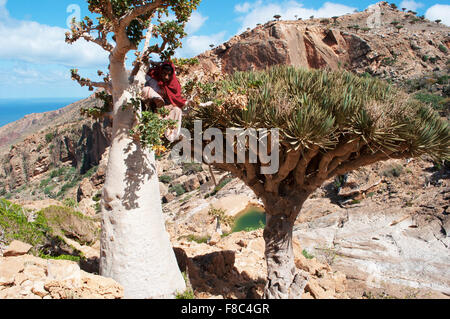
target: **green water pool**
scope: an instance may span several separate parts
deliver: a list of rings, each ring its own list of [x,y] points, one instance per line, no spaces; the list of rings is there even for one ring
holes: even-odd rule
[[[266,217],[265,213],[263,209],[258,207],[250,207],[243,212],[237,215],[236,218],[235,223],[232,229],[232,232],[238,232],[248,230],[252,230],[260,228],[264,228],[266,223]]]

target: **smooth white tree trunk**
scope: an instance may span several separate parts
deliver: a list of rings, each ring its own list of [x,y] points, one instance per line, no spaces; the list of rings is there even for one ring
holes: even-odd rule
[[[132,110],[122,110],[123,103],[129,99],[130,94],[123,90],[116,84],[113,93],[115,113],[114,117],[113,136],[102,199],[102,224],[100,270],[102,276],[113,278],[124,287],[124,298],[140,299],[153,298],[173,298],[177,292],[184,292],[186,288],[185,282],[178,266],[169,237],[165,227],[160,198],[158,178],[154,153],[140,147],[140,143],[132,139],[129,133],[134,121],[134,116]],[[126,79],[125,72],[119,72],[122,77],[124,88]],[[113,76],[114,66],[113,64],[110,71]]]

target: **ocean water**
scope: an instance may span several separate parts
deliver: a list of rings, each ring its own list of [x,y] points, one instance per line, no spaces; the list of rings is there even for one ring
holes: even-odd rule
[[[26,115],[34,113],[39,113],[57,110],[82,99],[83,98],[37,98],[33,99],[0,99],[0,127],[12,122],[16,121],[22,118]]]

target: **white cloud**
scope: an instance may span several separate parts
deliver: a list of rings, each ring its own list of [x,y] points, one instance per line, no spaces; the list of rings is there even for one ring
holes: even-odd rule
[[[9,18],[9,14],[5,6],[7,0],[0,0],[0,48],[0,59],[17,60],[36,63],[47,64],[55,63],[67,66],[78,67],[103,67],[108,64],[107,53],[95,44],[81,40],[72,45],[65,43],[65,34],[68,30],[58,27],[50,26],[31,21],[20,21]]]
[[[0,20],[4,20],[9,18],[9,13],[6,8],[6,4],[7,0],[0,0]]]
[[[242,23],[239,33],[250,27],[251,28],[255,27],[258,23],[265,23],[270,20],[272,20],[274,15],[278,14],[281,15],[282,19],[288,20],[292,20],[296,18],[301,18],[305,19],[311,16],[323,18],[342,15],[347,13],[351,13],[357,8],[335,3],[325,2],[321,8],[317,9],[305,8],[302,3],[295,1],[286,1],[281,4],[269,3],[267,4],[260,0],[251,4],[247,13],[237,19]]]
[[[194,11],[191,16],[190,20],[189,21],[186,25],[185,30],[187,34],[192,34],[199,30],[204,24],[208,19],[208,17],[205,17],[198,12],[199,11]]]
[[[440,19],[438,20],[442,20],[442,23],[448,25],[446,26],[450,26],[450,5],[435,4],[426,11],[425,16],[428,20],[434,21]]]
[[[251,4],[248,2],[246,2],[242,4],[237,4],[235,7],[235,11],[239,13],[245,13],[249,11],[251,7]]]
[[[8,71],[7,77],[9,81],[13,80],[12,82],[17,85],[29,85],[37,83],[41,84],[57,85],[62,83],[60,82],[65,82],[70,81],[70,74],[68,70],[53,69],[41,70],[37,69],[33,67],[25,66],[18,66],[20,67],[15,67]],[[6,75],[4,80],[6,81]]]
[[[223,43],[225,40],[226,32],[224,31],[219,33],[211,35],[196,35],[188,36],[185,40],[182,48],[178,50],[176,56],[178,57],[182,57],[186,58],[193,57],[205,51],[210,49],[211,44],[217,45]]]
[[[72,45],[65,43],[65,35],[66,30],[58,27],[53,27],[30,21],[22,21],[12,25],[7,25],[0,23],[0,46],[2,49],[0,52],[0,58],[5,59],[16,59],[29,62],[49,64],[54,63],[76,67],[103,66],[108,63],[107,53],[95,44],[87,42],[83,40],[78,41]]]
[[[424,6],[424,4],[419,2],[415,2],[414,0],[405,0],[401,2],[399,7],[401,8],[405,8],[408,10],[416,11],[418,9]]]

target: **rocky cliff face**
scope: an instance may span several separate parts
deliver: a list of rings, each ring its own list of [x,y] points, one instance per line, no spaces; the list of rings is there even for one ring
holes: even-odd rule
[[[78,123],[66,124],[49,128],[41,132],[29,136],[22,142],[11,147],[9,151],[2,161],[2,169],[0,172],[4,191],[9,192],[30,183],[41,180],[45,174],[54,169],[62,167],[73,168],[81,175],[85,174],[91,168],[98,165],[105,150],[110,145],[111,129],[110,121],[106,120],[101,123],[88,120],[84,120]]]
[[[236,36],[219,46],[198,56],[199,65],[189,70],[190,78],[194,75],[207,78],[213,72],[228,73],[242,71],[263,69],[271,65],[286,64],[298,67],[315,68],[346,69],[358,73],[366,72],[372,75],[397,81],[423,76],[425,73],[437,70],[446,70],[450,45],[449,27],[421,19],[410,13],[395,10],[385,3],[378,3],[380,24],[372,28],[368,27],[374,12],[370,10],[342,16],[336,19],[312,19],[304,21],[272,21]],[[404,27],[398,31],[396,25]]]

